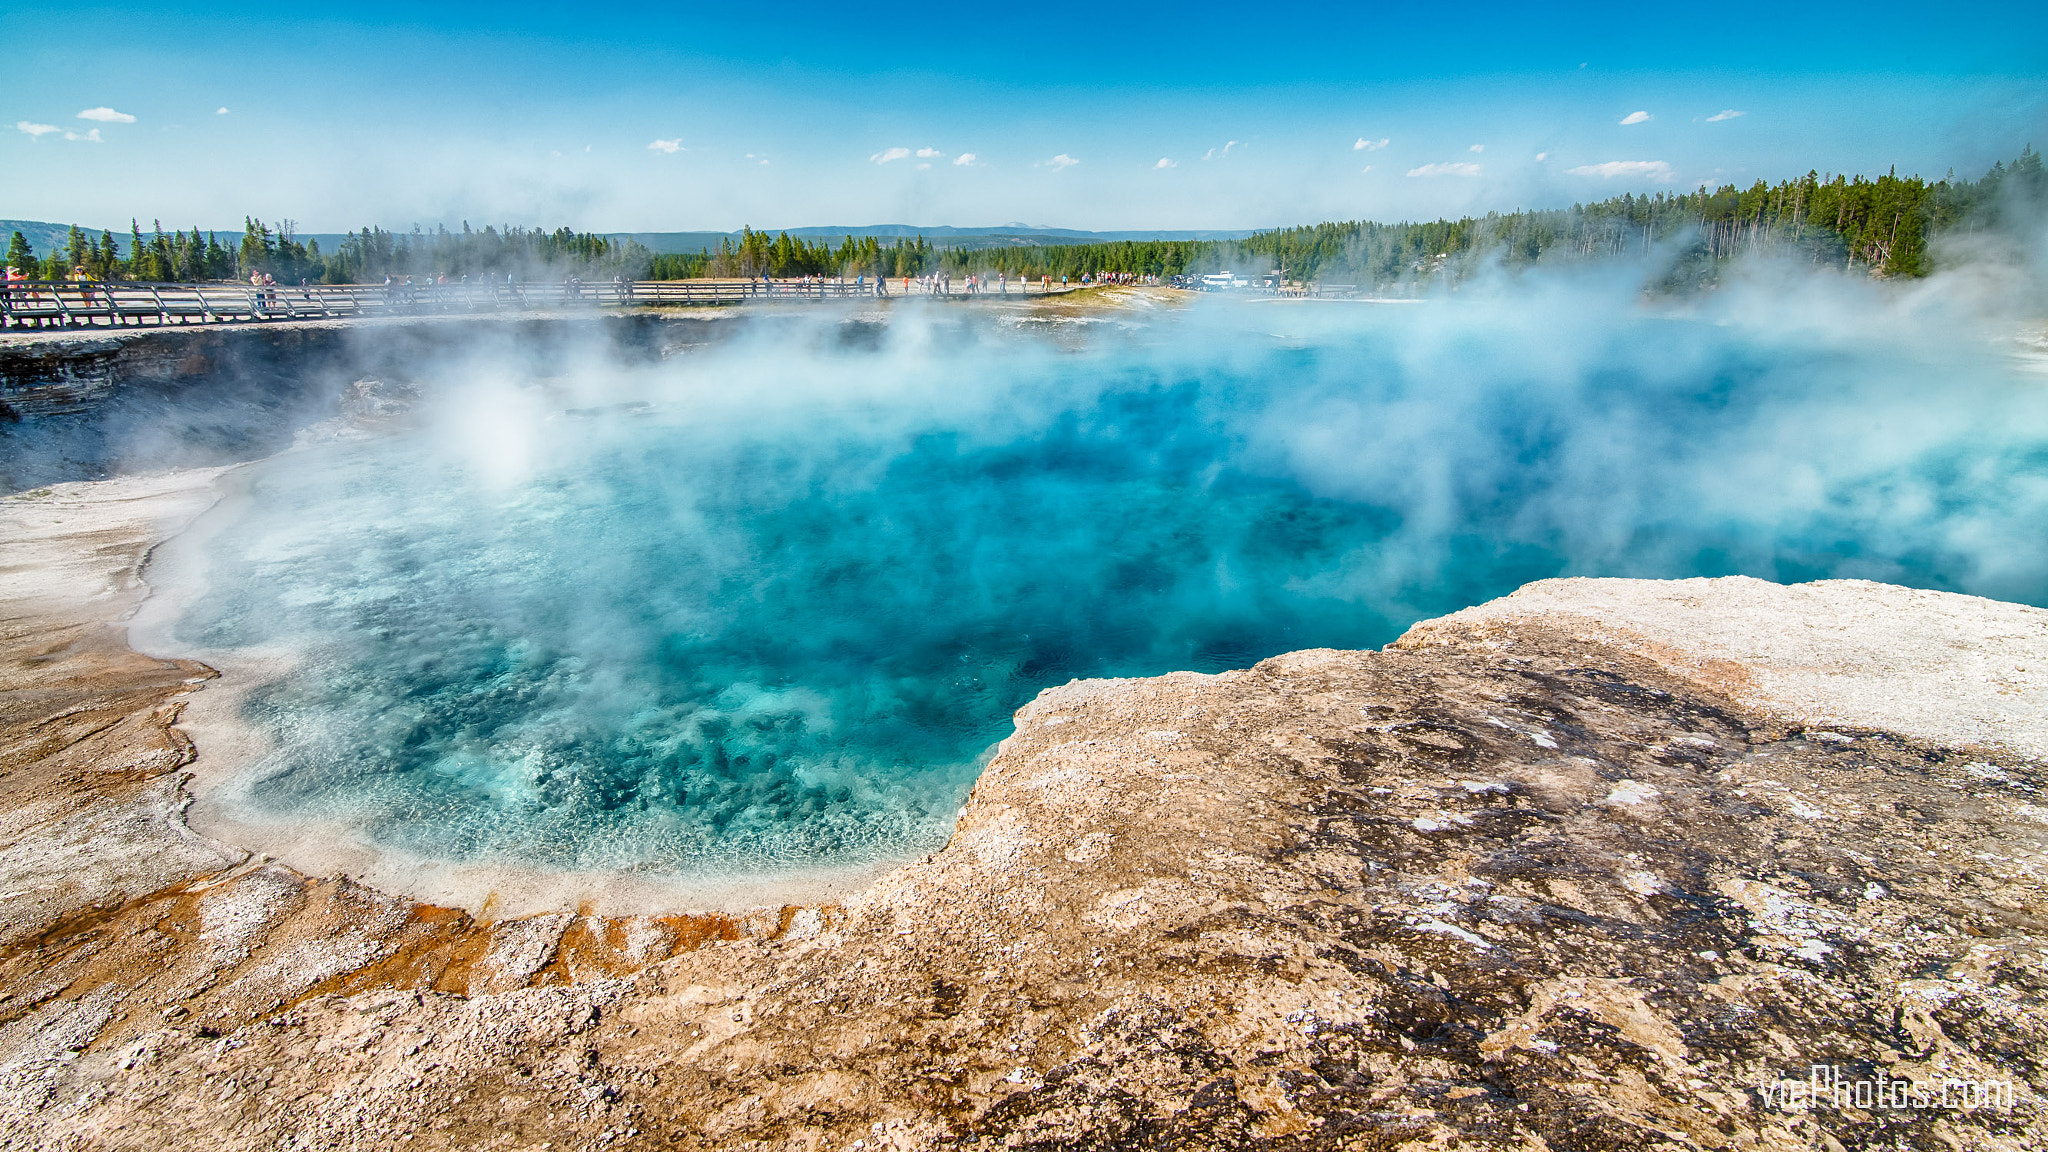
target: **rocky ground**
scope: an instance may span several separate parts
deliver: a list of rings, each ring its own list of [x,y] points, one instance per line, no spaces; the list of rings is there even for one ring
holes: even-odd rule
[[[1073,683],[1032,701],[978,785],[950,845],[841,906],[765,909],[750,916],[600,918],[571,912],[496,922],[291,869],[191,835],[178,819],[192,748],[174,726],[181,700],[210,675],[201,665],[136,656],[110,623],[133,605],[146,542],[204,506],[190,475],[8,499],[0,654],[0,1146],[30,1148],[1795,1148],[2030,1149],[2048,1145],[2048,916],[2043,847],[2048,838],[2048,611],[1859,583],[1556,581],[1415,629],[1387,652],[1296,652],[1235,673]],[[1848,1083],[1811,1098],[1814,1064]],[[35,574],[64,561],[63,596]]]

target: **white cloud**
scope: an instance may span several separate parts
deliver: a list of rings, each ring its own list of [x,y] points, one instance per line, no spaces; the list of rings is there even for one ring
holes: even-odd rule
[[[1448,162],[1450,163],[1430,163],[1408,170],[1406,175],[1412,177],[1454,176],[1469,177],[1478,176],[1481,172],[1481,165],[1474,163]]]
[[[216,109],[216,115],[228,115],[230,110],[226,106],[222,106]]]
[[[768,165],[772,162],[766,157],[759,154],[747,153],[744,158],[755,161],[760,165]]]
[[[908,157],[912,154],[910,149],[903,147],[892,147],[883,151],[872,154],[870,158],[871,162],[878,164],[885,164]]]
[[[1387,147],[1390,143],[1390,139],[1384,138],[1374,141],[1362,137],[1357,139],[1352,147],[1354,151],[1375,151]]]
[[[932,165],[928,162],[921,162],[914,166],[918,170],[929,170]]]
[[[1618,122],[1622,125],[1634,125],[1652,120],[1652,115],[1646,111],[1639,110],[1628,114]]]
[[[1719,122],[1733,119],[1746,115],[1746,111],[1727,109],[1706,118],[1707,122]]]
[[[1240,141],[1230,140],[1221,149],[1211,148],[1205,154],[1203,159],[1208,160],[1228,156],[1232,149],[1240,145]]]
[[[1539,163],[1546,161],[1549,155],[1547,151],[1543,152],[1540,152],[1535,155],[1534,160]]]
[[[23,120],[16,123],[17,130],[39,139],[42,135],[62,131],[58,126],[34,123]]]
[[[1078,160],[1062,152],[1044,163],[1044,165],[1058,170],[1080,163]]]
[[[93,128],[82,134],[71,131],[64,131],[64,140],[73,141],[97,143],[105,143],[98,128]]]
[[[106,123],[133,123],[137,120],[135,116],[117,111],[109,107],[101,106],[84,110],[77,114],[77,118]]]
[[[1370,173],[1373,169],[1373,165],[1368,165],[1360,170],[1361,174]]]
[[[975,164],[977,160],[977,154],[970,152],[965,152],[951,162],[956,166],[971,166]]]
[[[1169,158],[1161,157],[1154,166],[1155,170],[1175,168],[1178,166],[1176,162]]]
[[[935,148],[925,147],[917,150],[915,155],[922,159],[929,159],[941,157],[944,154]]]
[[[1602,178],[1629,177],[1647,177],[1654,180],[1669,181],[1673,174],[1671,167],[1666,161],[1653,161],[1611,161],[1566,169],[1567,174]]]
[[[680,138],[672,139],[655,139],[646,146],[648,150],[656,151],[668,154],[673,154],[685,150],[681,144]]]
[[[1468,151],[1472,153],[1483,153],[1486,147],[1482,144],[1474,144],[1468,148]]]

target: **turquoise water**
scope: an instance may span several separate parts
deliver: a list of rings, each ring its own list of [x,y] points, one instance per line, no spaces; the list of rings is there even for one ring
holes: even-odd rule
[[[278,742],[238,793],[251,814],[340,820],[369,842],[438,859],[708,876],[900,858],[941,844],[986,752],[1035,692],[1073,678],[1232,669],[1299,647],[1375,647],[1412,623],[1553,575],[1865,577],[2048,603],[2048,422],[2041,383],[1980,346],[1910,331],[1650,317],[1622,304],[1604,311],[1476,304],[1400,310],[1213,309],[1042,333],[981,318],[930,326],[905,317],[878,339],[847,340],[825,321],[648,366],[615,364],[597,347],[574,376],[534,380],[500,349],[479,348],[405,431],[317,444],[257,466],[208,546],[211,585],[176,626],[181,640],[215,650],[292,649],[296,669],[247,698],[243,714]]]

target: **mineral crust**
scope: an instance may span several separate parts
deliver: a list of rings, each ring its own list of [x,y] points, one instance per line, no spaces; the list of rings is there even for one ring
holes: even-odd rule
[[[1784,587],[1740,580],[1544,582],[1483,607],[1420,625],[1385,652],[1298,651],[1234,673],[1069,683],[1030,702],[973,792],[950,844],[840,906],[765,909],[751,916],[599,918],[572,910],[497,923],[255,859],[181,831],[177,707],[206,669],[129,654],[87,604],[9,603],[1,711],[0,1144],[26,1148],[954,1148],[2031,1149],[2048,1146],[2048,896],[2045,891],[2048,611],[1854,581]]]

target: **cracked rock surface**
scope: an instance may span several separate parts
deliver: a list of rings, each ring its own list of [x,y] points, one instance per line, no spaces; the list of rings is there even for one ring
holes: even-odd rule
[[[53,896],[0,940],[0,1143],[10,1147],[427,1148],[2038,1148],[2048,1144],[2048,898],[2043,889],[2048,796],[2034,700],[2001,710],[1999,691],[2048,667],[2048,612],[1843,581],[1781,589],[1755,581],[1545,582],[1482,609],[1422,625],[1387,652],[1300,651],[1225,675],[1075,682],[1030,702],[975,789],[950,844],[838,907],[768,909],[752,917],[598,919],[571,911],[493,924],[234,853],[103,866],[123,881]],[[175,701],[193,670],[67,641],[22,624],[11,632],[0,796],[49,828],[127,803],[151,829],[176,827]],[[1864,689],[1872,648],[1936,634],[1960,645],[1932,663],[1899,659],[1885,672],[1904,707],[1893,725]],[[1787,1097],[1816,1064],[1852,1085],[1841,1098]],[[1946,1099],[1859,1095],[1857,1084],[1951,1085]],[[108,836],[110,858],[150,852],[151,840]],[[1796,634],[1810,659],[1756,646]],[[1844,675],[1861,712],[1828,703]],[[1944,698],[1964,726],[1939,728]]]

